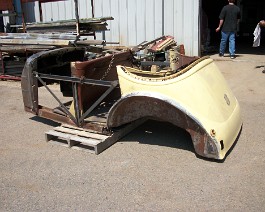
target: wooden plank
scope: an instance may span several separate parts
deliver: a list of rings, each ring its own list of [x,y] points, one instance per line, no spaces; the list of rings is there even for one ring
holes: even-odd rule
[[[44,39],[42,38],[49,39],[57,39],[70,40],[74,40],[78,37],[76,35],[66,34],[67,33],[57,34],[49,34],[31,33],[0,33],[1,38],[9,38],[11,39],[16,38],[33,39],[39,38]]]
[[[58,46],[68,46],[70,44],[69,40],[58,40],[60,39],[54,40],[46,40],[28,39],[0,39],[0,44],[2,45],[6,45],[10,44],[15,45],[41,45]]]
[[[53,49],[57,47],[54,46],[48,46],[44,45],[46,46],[41,45],[43,46],[37,45],[25,45],[21,46],[15,45],[9,45],[7,46],[0,46],[0,51],[5,52],[21,52],[32,51],[36,52],[45,50],[49,49]]]
[[[76,41],[75,43],[78,45],[105,45],[106,41],[100,40],[86,40],[84,41]]]
[[[80,128],[77,128],[69,125],[65,126],[56,127],[52,130],[45,133],[46,141],[49,141],[53,143],[60,144],[63,146],[66,146],[70,148],[75,149],[87,151],[97,154],[101,153],[115,143],[120,139],[145,122],[148,119],[140,119],[125,126],[114,132],[112,135],[108,136],[100,134],[91,133]],[[60,139],[66,140],[67,144],[61,142]],[[58,142],[55,141],[58,140]]]
[[[94,133],[97,133],[102,130],[102,128],[106,126],[105,124],[97,123],[97,125],[99,125],[96,131],[91,129],[93,128],[91,127],[95,126],[95,123],[91,124],[85,125],[89,127],[86,129],[87,128],[82,128],[83,131]],[[61,126],[67,127],[65,128],[76,129],[81,129],[72,125],[64,124]]]
[[[101,142],[101,140],[97,140],[92,138],[88,138],[80,137],[76,135],[66,133],[62,132],[60,132],[53,130],[51,130],[45,133],[46,139],[47,142],[51,140],[56,141],[58,139],[62,139],[67,141],[68,143],[68,147],[72,147],[74,145],[70,143],[72,142],[76,142],[83,143],[90,146],[94,146],[93,147],[97,145]]]
[[[90,138],[101,140],[106,139],[108,136],[103,135],[99,134],[92,133],[78,129],[72,129],[61,126],[57,127],[55,127],[54,130],[60,132],[67,133],[71,134],[85,137]]]
[[[70,141],[73,141],[82,143],[93,147],[99,144],[100,142],[101,144],[101,140],[99,140],[92,138],[86,138],[74,135],[73,134],[70,138]]]
[[[127,125],[120,129],[116,132],[115,132],[108,138],[102,142],[98,144],[96,150],[95,148],[95,153],[98,154],[99,154],[111,146],[115,143],[120,139],[147,121],[148,120],[144,118],[135,121]]]
[[[66,143],[60,142],[58,142],[58,136],[59,138],[61,134],[52,130],[51,130],[47,132],[46,131],[45,136],[46,142],[49,142],[54,144],[58,144],[65,147],[69,147],[68,143],[69,139],[66,137],[64,137],[64,139]]]
[[[31,23],[27,23],[27,28],[36,27],[48,27],[65,26],[75,26],[76,22],[76,19],[72,19],[68,20],[62,20],[46,22]],[[88,25],[94,23],[92,24],[106,22],[108,20],[114,20],[114,18],[112,17],[102,17],[100,18],[88,18],[80,19],[79,22],[81,24],[86,24]]]
[[[95,154],[95,151],[96,147],[92,147],[81,145],[83,144],[77,144],[79,145],[72,146],[71,149],[83,151]]]

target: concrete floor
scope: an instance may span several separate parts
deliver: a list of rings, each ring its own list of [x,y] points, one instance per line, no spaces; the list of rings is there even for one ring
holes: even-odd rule
[[[55,126],[55,123],[36,117],[24,111],[19,81],[0,81],[0,136],[0,211],[265,211],[265,138],[264,134],[265,116],[265,76],[262,72],[265,61],[264,54],[249,54],[245,53],[232,60],[228,57],[220,58],[216,55],[212,55],[238,100],[242,109],[243,129],[237,143],[223,163],[196,158],[190,137],[186,132],[164,123],[150,121],[141,126],[99,155],[94,155],[86,152],[69,149],[45,142],[44,133]]]

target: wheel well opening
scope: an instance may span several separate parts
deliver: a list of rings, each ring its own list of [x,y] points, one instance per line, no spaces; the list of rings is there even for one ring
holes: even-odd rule
[[[194,153],[194,148],[191,136],[186,130],[178,127],[170,123],[157,120],[149,119],[139,127],[134,130],[133,132],[126,136],[126,139],[123,139],[119,141],[122,142],[125,140],[129,142],[139,142],[139,144],[159,146],[167,147],[189,151]]]

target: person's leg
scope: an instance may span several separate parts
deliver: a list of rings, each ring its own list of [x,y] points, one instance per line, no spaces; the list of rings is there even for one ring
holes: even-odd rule
[[[229,35],[229,49],[230,57],[235,57],[235,33],[233,32],[232,31]]]
[[[221,32],[221,37],[220,48],[219,53],[220,57],[222,55],[224,55],[225,50],[228,37],[228,33],[225,32]]]

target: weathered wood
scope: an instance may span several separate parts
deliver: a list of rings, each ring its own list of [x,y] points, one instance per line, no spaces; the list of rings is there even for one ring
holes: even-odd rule
[[[58,24],[56,25],[65,24],[74,24],[75,26],[76,20],[77,19],[71,19],[67,20],[62,20],[56,21],[44,22],[28,23],[27,22],[28,26],[32,26],[49,25],[54,25]],[[99,23],[104,22],[108,20],[114,20],[114,18],[110,16],[108,17],[91,18],[85,18],[79,19],[80,24],[83,23]]]
[[[75,35],[63,33],[61,34],[50,34],[32,33],[0,33],[0,35],[2,39],[7,38],[12,39],[16,38],[33,39],[55,39],[72,40],[76,40],[77,38],[77,36]]]
[[[59,46],[69,46],[70,43],[69,40],[50,40],[46,40],[28,39],[0,39],[0,44],[3,45],[36,45],[42,45]]]
[[[106,42],[103,40],[85,40],[83,41],[79,40],[81,41],[76,41],[75,44],[80,45],[105,45]]]
[[[41,45],[20,45],[22,46],[14,45],[9,45],[7,46],[0,46],[0,51],[4,52],[13,53],[11,52],[16,53],[24,53],[28,51],[31,52],[37,52],[45,50],[57,48],[55,46],[51,46],[47,45],[43,46],[44,45],[39,46]]]
[[[63,140],[67,141],[68,145],[69,148],[73,146],[73,142],[71,145],[70,141],[76,141],[74,142],[84,143],[90,146],[96,146],[99,142],[100,144],[100,140],[89,138],[87,138],[75,135],[69,133],[56,131],[55,130],[51,130],[45,133],[47,142],[54,139],[54,142],[59,139],[63,139]]]
[[[102,152],[106,149],[113,145],[115,143],[123,137],[141,125],[148,120],[144,118],[142,119],[140,119],[133,122],[124,126],[120,129],[115,132],[105,140],[97,145],[96,154],[98,154]]]
[[[87,34],[90,32],[93,33],[96,31],[103,31],[107,30],[107,25],[106,21],[109,20],[113,20],[113,17],[94,18],[90,19],[79,19],[77,15],[77,19],[55,21],[51,22],[32,23],[28,23],[26,27],[27,27],[27,32],[36,32],[51,33],[58,32],[75,32],[78,36],[80,31],[80,35]]]
[[[108,136],[103,135],[94,133],[91,133],[87,131],[83,131],[83,130],[79,128],[80,129],[76,128],[76,129],[65,127],[67,126],[62,126],[54,128],[55,131],[57,131],[71,134],[85,137],[90,138],[98,139],[99,140],[106,139]]]
[[[124,136],[142,124],[147,120],[145,119],[141,119],[127,125],[117,130],[110,135],[106,135],[95,133],[90,132],[87,130],[68,125],[63,125],[55,128],[45,133],[46,141],[57,144],[74,149],[83,150],[91,152],[97,154],[99,154],[109,147],[115,143]]]

